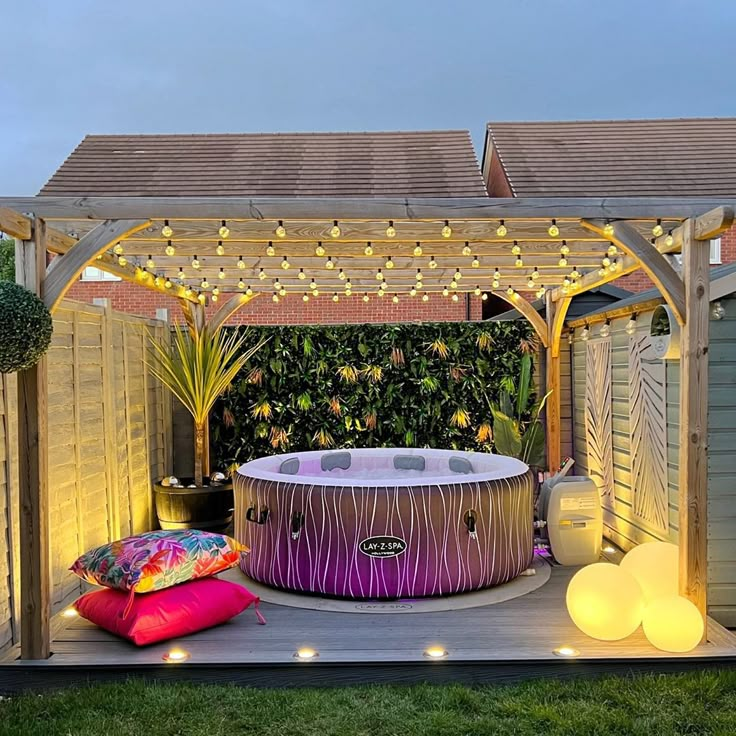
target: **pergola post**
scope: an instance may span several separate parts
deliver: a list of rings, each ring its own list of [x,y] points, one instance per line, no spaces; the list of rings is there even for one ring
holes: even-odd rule
[[[681,330],[679,460],[679,510],[680,594],[693,601],[705,618],[707,610],[707,489],[708,485],[707,462],[708,380],[709,313],[710,307],[709,241],[697,239],[693,220],[687,220],[683,226],[682,260],[685,297],[685,323]]]
[[[50,654],[50,571],[47,402],[47,359],[45,355],[33,368],[18,372],[18,412],[20,536],[22,543],[20,547],[21,659],[46,659]],[[46,268],[46,229],[44,220],[36,219],[31,240],[16,240],[16,281],[42,298]]]
[[[562,329],[571,300],[567,297],[553,303],[552,294],[548,291],[546,303],[546,314],[548,334],[548,345],[546,353],[546,390],[549,394],[546,404],[546,429],[547,461],[548,469],[552,470],[557,468],[561,463],[561,401],[560,378],[560,345]]]

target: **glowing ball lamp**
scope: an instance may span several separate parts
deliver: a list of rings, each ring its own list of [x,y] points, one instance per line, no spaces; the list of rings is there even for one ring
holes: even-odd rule
[[[619,640],[632,634],[641,623],[644,607],[644,602],[640,586],[636,580],[628,571],[610,563],[594,563],[583,568],[575,574],[568,586],[566,597],[567,609],[573,621],[583,633],[593,638],[609,641]]]
[[[690,651],[700,643],[704,630],[703,617],[695,605],[687,599],[679,596],[669,596],[660,598],[648,604],[645,610],[642,623],[644,632],[651,644],[661,650],[674,653],[681,653]]]
[[[624,556],[620,565],[634,576],[641,587],[646,604],[664,597],[678,596],[679,551],[676,545],[664,542],[649,542],[635,547]]]

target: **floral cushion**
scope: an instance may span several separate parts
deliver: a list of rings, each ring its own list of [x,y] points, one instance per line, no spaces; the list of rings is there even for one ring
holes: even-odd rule
[[[159,590],[190,580],[213,575],[238,564],[241,554],[250,551],[246,547],[228,536],[196,530],[159,530],[132,536],[101,546],[86,553],[77,559],[69,569],[87,582],[134,593],[141,593]]]

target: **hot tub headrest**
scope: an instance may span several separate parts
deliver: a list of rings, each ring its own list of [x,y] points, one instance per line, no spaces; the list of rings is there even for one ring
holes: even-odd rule
[[[321,469],[324,471],[330,471],[337,468],[347,470],[351,465],[351,456],[350,452],[334,452],[321,456]]]
[[[451,457],[449,460],[449,468],[452,472],[465,474],[469,474],[473,473],[473,467],[469,460],[461,457]]]
[[[284,474],[297,474],[299,470],[300,466],[300,461],[298,457],[294,457],[285,460],[281,462],[279,469],[279,473]]]
[[[393,465],[395,469],[404,470],[411,470],[424,471],[426,466],[426,462],[424,457],[420,455],[396,455],[393,459]]]

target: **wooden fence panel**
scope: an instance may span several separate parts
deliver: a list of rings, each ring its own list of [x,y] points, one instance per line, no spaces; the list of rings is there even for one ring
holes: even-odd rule
[[[78,554],[121,536],[151,529],[155,520],[152,505],[151,477],[167,473],[170,430],[166,423],[168,394],[145,367],[149,332],[164,338],[168,333],[165,323],[116,313],[106,308],[65,301],[54,316],[54,334],[48,358],[49,386],[49,450],[52,599],[54,611],[66,605],[82,591],[82,583],[67,570]],[[15,377],[3,376],[0,385],[0,648],[17,641],[18,576],[17,483],[14,473],[17,439],[15,427]]]

